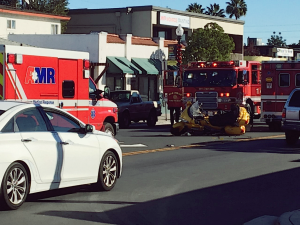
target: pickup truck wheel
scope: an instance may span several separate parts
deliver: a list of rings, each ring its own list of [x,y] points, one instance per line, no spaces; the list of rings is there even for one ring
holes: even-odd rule
[[[104,126],[106,134],[107,133],[111,133],[112,136],[115,136],[114,128],[113,127],[110,123],[106,122],[104,122]]]
[[[128,128],[131,122],[129,113],[128,112],[124,112],[121,117],[120,120],[121,118],[120,123],[120,127],[123,128]]]
[[[147,120],[147,125],[150,127],[154,127],[157,121],[157,116],[155,111],[151,111]]]
[[[285,134],[286,138],[286,142],[288,146],[292,146],[296,144],[299,138],[299,134],[296,132],[290,131],[286,131]]]

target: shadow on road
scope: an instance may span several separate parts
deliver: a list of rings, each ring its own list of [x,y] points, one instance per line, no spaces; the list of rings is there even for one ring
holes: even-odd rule
[[[234,142],[230,141],[224,141],[212,142],[206,143],[205,148],[206,149],[210,149],[216,151],[240,152],[255,153],[269,153],[290,154],[295,154],[300,153],[300,140],[295,146],[291,147],[290,147],[286,145],[285,140],[279,139],[272,139],[271,143],[269,139],[251,141],[251,138],[250,140]],[[203,145],[203,143],[199,142],[201,143],[193,143],[190,145],[196,145],[195,147],[187,147],[190,149],[194,148],[196,149],[200,148],[197,145]]]
[[[299,193],[300,187],[300,168],[287,170],[225,184],[184,193],[146,202],[136,203],[130,203],[131,205],[103,212],[71,211],[44,211],[37,214],[41,215],[65,218],[85,221],[98,222],[110,224],[137,224],[146,225],[151,224],[155,225],[164,224],[181,224],[214,225],[240,225],[257,217],[264,215],[280,216],[282,213],[300,208],[300,197]],[[51,205],[54,202],[60,203],[69,201],[56,201],[51,200]],[[40,200],[46,203],[47,200]],[[86,200],[81,203],[86,203]]]

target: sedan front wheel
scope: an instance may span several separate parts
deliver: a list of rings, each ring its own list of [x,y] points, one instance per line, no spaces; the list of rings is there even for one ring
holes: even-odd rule
[[[115,155],[110,151],[109,151],[105,153],[101,161],[99,171],[97,186],[97,189],[105,191],[109,191],[110,190],[115,186],[117,179],[118,171],[119,167],[117,159]]]
[[[27,172],[23,165],[19,163],[14,163],[10,165],[10,166],[7,170],[3,178],[3,179],[0,192],[1,199],[4,204],[3,203],[4,208],[11,209],[15,210],[19,208],[24,202],[25,201],[29,191],[29,184]]]

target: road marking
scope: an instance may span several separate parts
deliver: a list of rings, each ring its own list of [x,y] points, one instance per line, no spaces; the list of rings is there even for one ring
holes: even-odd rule
[[[128,156],[144,154],[153,153],[159,152],[170,151],[181,149],[196,147],[202,147],[208,144],[215,144],[222,143],[222,145],[224,141],[222,140],[223,141],[211,142],[206,142],[198,144],[187,145],[181,146],[177,146],[164,148],[148,150],[135,151],[131,152],[127,152],[122,154],[124,156]],[[258,140],[276,138],[283,137],[286,135],[275,135],[273,136],[269,136],[253,138],[241,139],[234,140],[238,142],[245,141],[251,141]]]
[[[130,144],[132,145],[128,144],[130,145],[123,144],[125,145],[121,144],[120,143],[120,147],[147,147],[147,145],[141,144]]]

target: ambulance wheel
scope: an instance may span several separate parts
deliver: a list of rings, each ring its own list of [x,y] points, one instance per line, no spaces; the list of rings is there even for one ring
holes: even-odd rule
[[[155,111],[153,110],[152,110],[149,115],[147,121],[147,125],[150,127],[154,127],[157,121],[157,116]]]
[[[0,193],[0,197],[2,208],[7,209],[11,209],[15,210],[19,208],[24,202],[29,192],[29,178],[26,170],[22,164],[18,163],[14,163],[9,166],[9,167],[4,175],[2,182]]]
[[[127,111],[123,113],[120,119],[121,119],[120,122],[120,127],[123,128],[127,128],[129,127],[131,122],[129,112]]]
[[[114,128],[113,127],[110,123],[106,122],[104,122],[104,126],[106,134],[107,133],[111,133],[112,136],[115,136]]]
[[[294,146],[297,142],[299,138],[299,133],[297,132],[291,131],[287,131],[285,132],[286,140],[286,144],[289,146]]]

